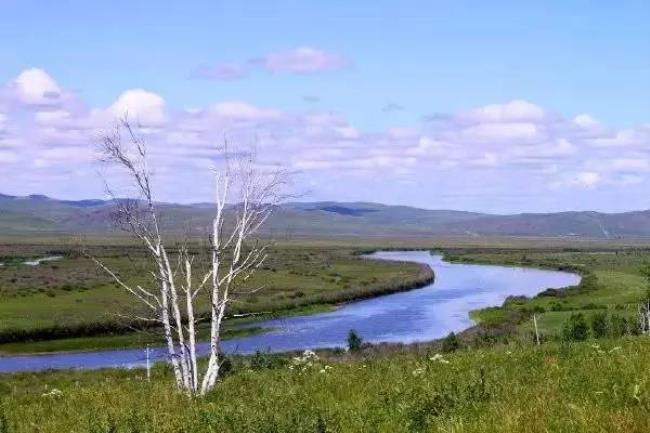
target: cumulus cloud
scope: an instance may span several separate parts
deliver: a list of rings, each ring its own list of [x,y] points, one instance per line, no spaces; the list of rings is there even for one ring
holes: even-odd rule
[[[106,106],[88,107],[44,72],[35,75],[30,71],[7,83],[0,90],[3,95],[12,94],[0,102],[0,170],[9,179],[4,192],[42,192],[57,195],[57,191],[77,191],[78,195],[93,196],[101,195],[101,187],[92,190],[87,178],[95,176],[93,145],[101,133],[111,127],[116,118],[125,114],[144,126],[158,175],[175,176],[170,200],[198,201],[210,198],[210,168],[218,154],[215,149],[226,136],[234,146],[256,146],[261,165],[270,166],[280,163],[293,170],[324,199],[365,199],[394,202],[405,196],[420,205],[470,208],[483,197],[491,199],[487,205],[504,207],[507,200],[523,200],[527,197],[543,197],[547,200],[565,200],[564,207],[571,207],[582,198],[616,193],[618,197],[638,197],[647,187],[650,174],[650,128],[646,125],[623,129],[608,128],[587,114],[565,117],[527,101],[517,100],[471,108],[461,112],[436,115],[433,122],[405,126],[393,125],[383,130],[366,131],[336,112],[313,110],[304,112],[288,111],[239,100],[215,101],[207,106],[188,109],[169,107],[162,96],[145,89],[125,90]],[[19,77],[23,86],[31,81],[30,91],[17,98]],[[52,97],[51,91],[66,96],[54,104],[46,104]],[[397,189],[397,185],[413,185],[406,191]],[[39,185],[47,190],[26,190]],[[335,185],[344,183],[349,187],[336,189]],[[429,204],[414,200],[432,200]]]
[[[61,98],[61,90],[58,84],[44,70],[37,68],[30,68],[21,73],[10,83],[8,87],[21,102],[32,105],[49,105],[56,104]]]
[[[162,97],[154,93],[141,89],[131,89],[122,93],[112,105],[108,109],[109,113],[116,117],[120,118],[126,116],[140,123],[148,125],[155,125],[163,123],[166,119],[165,108],[165,102]]]

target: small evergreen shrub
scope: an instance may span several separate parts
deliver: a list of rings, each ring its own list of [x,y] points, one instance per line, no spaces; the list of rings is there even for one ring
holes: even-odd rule
[[[353,329],[351,329],[348,334],[347,341],[348,346],[348,350],[351,352],[356,352],[360,351],[363,341],[362,339],[357,332]]]

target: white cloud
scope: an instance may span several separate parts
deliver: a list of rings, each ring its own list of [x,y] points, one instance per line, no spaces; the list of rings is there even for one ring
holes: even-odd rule
[[[292,50],[275,52],[269,53],[259,59],[255,59],[257,63],[267,70],[274,73],[285,72],[304,74],[320,72],[339,69],[344,66],[345,62],[343,58],[339,56],[314,47],[304,46]]]
[[[35,68],[31,68],[22,72],[10,85],[16,93],[20,101],[26,104],[33,105],[48,105],[55,104],[61,97],[61,90],[58,84],[46,72],[41,69]]]
[[[253,120],[276,119],[282,115],[281,111],[273,109],[260,107],[241,101],[224,101],[213,105],[210,111],[217,115],[228,119],[243,120]]]
[[[537,125],[530,123],[506,123],[482,123],[465,129],[460,133],[464,140],[476,142],[501,142],[505,141],[509,142],[518,141],[522,141],[527,142],[539,139],[539,133]]]
[[[0,150],[0,165],[18,162],[19,159],[17,153],[15,152],[10,151],[6,150]]]
[[[141,89],[131,89],[122,93],[113,104],[109,107],[108,111],[117,118],[127,116],[135,121],[145,125],[157,125],[165,122],[166,118],[165,107],[165,102],[163,98],[157,94]]]
[[[574,180],[574,183],[584,187],[591,188],[595,186],[603,180],[600,174],[595,172],[582,172],[578,173]]]
[[[625,129],[614,132],[613,134],[605,135],[593,138],[589,142],[596,147],[631,147],[647,145],[650,141],[650,132],[644,128],[642,129]]]
[[[438,116],[437,122],[395,126],[367,132],[339,113],[323,111],[293,112],[240,100],[218,100],[206,106],[182,110],[167,106],[162,96],[142,89],[130,89],[117,96],[114,102],[103,107],[87,107],[72,93],[44,80],[30,96],[34,102],[54,87],[63,97],[54,105],[40,104],[25,108],[26,99],[3,100],[0,118],[0,163],[9,180],[4,189],[8,192],[25,189],[25,185],[51,185],[37,180],[56,178],[56,185],[74,190],[88,181],[83,176],[92,176],[93,146],[102,132],[113,125],[115,118],[127,112],[132,119],[144,125],[157,173],[174,177],[173,185],[203,185],[189,179],[202,173],[207,177],[224,135],[236,147],[256,146],[262,164],[269,166],[279,162],[300,173],[305,184],[350,184],[343,193],[359,192],[358,199],[392,200],[405,194],[415,197],[417,191],[392,191],[393,185],[418,183],[434,201],[444,192],[447,197],[490,197],[497,201],[519,194],[550,194],[549,185],[558,187],[551,193],[560,196],[576,189],[565,186],[585,188],[584,197],[605,193],[641,194],[650,176],[650,129],[647,125],[619,130],[607,128],[585,114],[564,118],[529,102],[519,100],[473,108],[464,112]],[[194,196],[209,193],[209,181],[193,192]],[[16,79],[3,87],[17,95]],[[180,186],[176,194],[168,199],[184,199]],[[387,194],[385,199],[374,194]],[[567,198],[569,208],[574,203]],[[57,193],[46,190],[34,192]]]
[[[650,170],[650,160],[643,158],[618,158],[611,161],[612,168],[619,170],[640,171],[646,171]]]
[[[71,118],[71,113],[67,111],[63,110],[55,110],[51,111],[40,111],[36,112],[34,116],[35,120],[38,124],[45,125],[50,125],[59,124],[62,122]]]
[[[507,123],[522,122],[539,121],[543,120],[546,114],[542,108],[534,104],[521,100],[513,100],[503,104],[493,104],[475,108],[465,113],[463,113],[458,117],[464,120],[480,123]]]
[[[578,126],[582,128],[590,130],[593,129],[597,129],[601,126],[599,122],[588,114],[579,114],[573,118],[573,122]]]

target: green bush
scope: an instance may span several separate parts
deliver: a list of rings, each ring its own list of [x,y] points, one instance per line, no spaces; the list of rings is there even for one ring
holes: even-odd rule
[[[363,343],[363,340],[359,335],[354,329],[351,329],[348,334],[347,341],[348,346],[348,350],[351,352],[357,352],[360,350]]]
[[[442,347],[442,351],[446,353],[453,352],[459,349],[461,345],[459,340],[457,336],[454,332],[452,332],[443,340]]]
[[[613,337],[619,337],[631,334],[631,325],[628,319],[624,317],[617,314],[612,314],[610,317],[610,335]]]
[[[565,324],[562,331],[562,336],[564,341],[582,341],[586,340],[589,336],[589,327],[585,318],[582,313],[573,313]]]
[[[591,327],[592,335],[596,338],[602,338],[608,335],[609,329],[609,324],[607,320],[607,315],[604,313],[595,313],[591,318]]]

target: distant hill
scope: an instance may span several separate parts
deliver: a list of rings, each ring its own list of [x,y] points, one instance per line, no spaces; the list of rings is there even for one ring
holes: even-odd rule
[[[578,237],[597,238],[650,237],[650,211],[640,211],[621,213],[576,212],[500,215],[448,210],[430,210],[404,206],[397,206],[360,202],[349,203],[331,202],[296,202],[282,205],[265,227],[266,231],[281,235],[318,236],[417,236],[440,235]],[[75,201],[54,199],[43,195],[33,195],[22,197],[0,194],[0,234],[35,234],[108,233],[115,230],[110,218],[116,203],[97,199]],[[180,233],[191,231],[200,231],[209,225],[212,213],[212,204],[206,203],[185,205],[170,203],[160,203],[161,224],[168,230]]]

